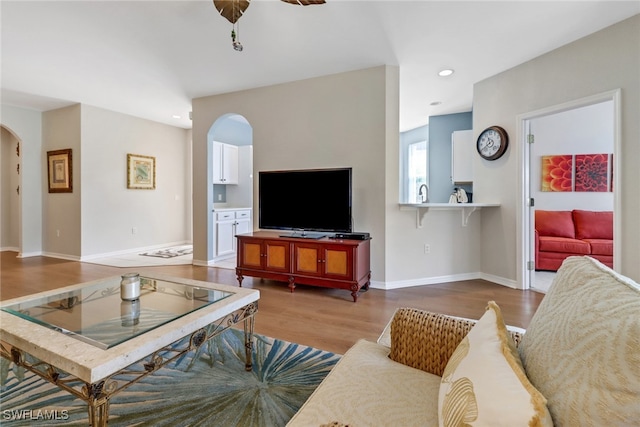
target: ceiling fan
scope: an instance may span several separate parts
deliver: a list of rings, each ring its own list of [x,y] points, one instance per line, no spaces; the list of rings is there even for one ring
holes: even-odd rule
[[[243,47],[239,40],[238,41],[239,31],[236,33],[237,22],[243,15],[246,10],[249,6],[251,0],[213,0],[214,5],[221,15],[229,21],[233,26],[231,35],[233,47],[236,51],[242,51]],[[318,4],[324,4],[326,0],[280,0],[286,3],[304,6]]]

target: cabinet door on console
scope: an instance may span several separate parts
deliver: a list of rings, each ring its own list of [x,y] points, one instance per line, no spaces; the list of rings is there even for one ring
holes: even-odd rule
[[[353,266],[353,248],[349,247],[331,246],[324,246],[324,263],[324,275],[327,277],[332,277],[342,279],[350,279],[353,274],[352,270]]]
[[[321,246],[316,244],[302,243],[296,243],[293,245],[294,249],[294,266],[293,270],[294,274],[298,274],[310,276],[320,276],[322,272],[320,264],[321,262]]]
[[[247,240],[243,239],[239,241],[239,256],[238,263],[240,267],[251,268],[263,268],[262,261],[263,260],[262,251],[263,244],[261,240]]]
[[[290,272],[290,247],[289,243],[275,240],[265,240],[264,245],[265,262],[264,267],[267,270],[279,272]]]

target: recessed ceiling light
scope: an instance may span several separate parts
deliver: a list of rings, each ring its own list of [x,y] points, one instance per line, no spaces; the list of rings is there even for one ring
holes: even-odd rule
[[[455,72],[454,71],[453,69],[444,69],[439,72],[438,71],[438,75],[442,77],[446,77],[451,75]]]
[[[173,117],[172,118],[176,119],[180,119],[182,117],[179,115],[175,114],[171,116]]]
[[[442,102],[440,101],[435,101],[433,102],[432,103],[431,101],[430,106],[437,106],[442,104]]]

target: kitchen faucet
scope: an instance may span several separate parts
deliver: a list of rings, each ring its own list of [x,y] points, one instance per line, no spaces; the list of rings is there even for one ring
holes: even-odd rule
[[[428,198],[429,189],[427,185],[426,184],[422,184],[419,188],[419,190],[418,194],[421,198],[421,202],[424,203],[428,203],[429,196]],[[424,188],[424,194],[423,191],[423,186]]]

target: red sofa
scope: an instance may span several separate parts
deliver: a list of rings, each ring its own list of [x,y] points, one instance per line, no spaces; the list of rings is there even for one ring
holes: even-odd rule
[[[557,211],[535,210],[535,270],[543,270],[556,271],[567,256],[586,255],[595,258],[613,269],[613,211],[587,211],[583,210]]]

